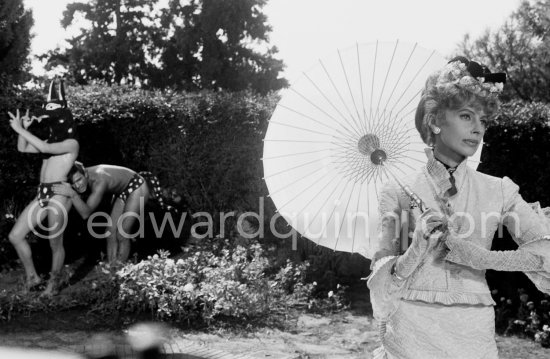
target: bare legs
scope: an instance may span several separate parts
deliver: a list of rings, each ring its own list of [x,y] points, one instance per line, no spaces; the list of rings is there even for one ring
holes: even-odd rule
[[[56,277],[63,266],[65,254],[63,244],[63,233],[66,223],[66,217],[71,203],[66,197],[58,196],[54,196],[50,201],[47,207],[41,208],[36,200],[33,200],[23,211],[9,234],[9,240],[13,245],[23,265],[26,276],[26,290],[41,282],[34,266],[31,249],[25,238],[30,231],[35,229],[40,222],[48,215],[48,225],[50,246],[52,250],[52,259],[51,276]],[[50,280],[44,294],[52,294],[54,289],[54,283]]]
[[[116,262],[118,253],[118,241],[117,237],[118,231],[118,222],[121,215],[123,213],[125,204],[121,199],[117,198],[114,203],[110,214],[111,218],[111,227],[108,229],[109,231],[107,239],[107,258],[109,263],[113,263]]]
[[[48,213],[48,222],[50,234],[49,239],[50,247],[52,251],[52,262],[51,266],[50,279],[46,288],[43,294],[48,295],[54,294],[58,289],[60,272],[63,266],[65,257],[65,252],[63,242],[63,233],[67,223],[67,214],[73,202],[64,196],[54,196],[55,201],[51,201],[49,205],[50,209]]]
[[[28,233],[37,226],[37,223],[42,221],[46,215],[46,211],[41,211],[37,201],[33,200],[30,204],[28,204],[18,218],[8,237],[15,249],[23,265],[26,276],[26,290],[41,282],[36,270],[32,258],[32,254],[30,246],[25,238]]]
[[[109,262],[113,263],[118,260],[124,262],[128,259],[130,253],[131,245],[130,238],[134,238],[138,234],[132,231],[137,220],[143,211],[143,207],[149,198],[149,191],[147,185],[143,184],[130,195],[125,203],[117,197],[111,211],[111,216],[112,224],[109,235],[107,239],[107,254]],[[142,222],[140,226],[144,224]]]

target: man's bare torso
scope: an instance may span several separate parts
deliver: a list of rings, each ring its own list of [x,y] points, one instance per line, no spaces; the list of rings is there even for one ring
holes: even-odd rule
[[[117,194],[122,192],[126,187],[130,180],[136,173],[135,171],[124,167],[111,165],[99,165],[87,168],[92,191],[93,193],[95,187],[101,183],[105,183],[105,192]]]

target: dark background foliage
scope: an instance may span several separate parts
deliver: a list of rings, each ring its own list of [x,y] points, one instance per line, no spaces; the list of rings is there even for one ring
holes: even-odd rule
[[[479,168],[481,172],[500,177],[507,176],[520,186],[520,192],[527,202],[539,201],[543,207],[550,206],[550,192],[547,187],[550,182],[550,172],[547,168],[550,164],[550,153],[548,145],[550,138],[550,108],[547,104],[539,102],[529,102],[518,100],[513,100],[503,104],[500,112],[496,120],[496,124],[488,129],[484,138],[485,143]]]
[[[68,4],[61,22],[64,29],[75,25],[83,17],[90,25],[80,27],[78,35],[68,39],[69,45],[67,49],[55,49],[39,57],[46,61],[46,68],[63,67],[76,83],[85,84],[100,80],[110,84],[135,84],[143,87],[168,88],[191,91],[210,89],[235,91],[250,90],[264,94],[287,86],[287,81],[279,75],[284,69],[283,61],[276,58],[277,48],[269,45],[269,34],[272,30],[262,10],[267,0],[193,0],[186,2],[171,0],[165,8],[158,9],[158,0],[103,0],[92,2],[75,2]]]
[[[3,0],[0,4],[0,92],[13,83],[17,83],[28,77],[26,71],[29,63],[28,58],[31,40],[30,30],[34,23],[31,11],[24,8],[22,0]]]

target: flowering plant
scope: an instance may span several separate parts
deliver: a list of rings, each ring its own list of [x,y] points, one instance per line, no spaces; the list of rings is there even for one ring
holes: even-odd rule
[[[468,70],[465,63],[458,61],[454,61],[447,64],[442,71],[438,78],[436,86],[440,88],[444,88],[448,86],[457,86],[478,95],[483,97],[496,96],[502,92],[504,84],[501,82],[486,82],[483,77],[474,78]]]

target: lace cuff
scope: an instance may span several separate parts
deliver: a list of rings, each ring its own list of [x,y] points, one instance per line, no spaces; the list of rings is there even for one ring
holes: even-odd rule
[[[393,256],[387,256],[377,261],[368,279],[367,284],[370,291],[370,296],[373,313],[374,318],[379,321],[386,321],[397,309],[398,300],[402,297],[404,290],[406,281],[399,280],[396,276],[391,274],[391,269],[395,264],[397,257]]]
[[[502,271],[512,271],[535,272],[544,270],[544,261],[542,257],[527,251],[521,249],[508,251],[491,251],[478,246],[470,242],[458,239],[453,237],[448,237],[445,243],[450,250],[445,259],[452,262],[480,270],[490,269]]]

